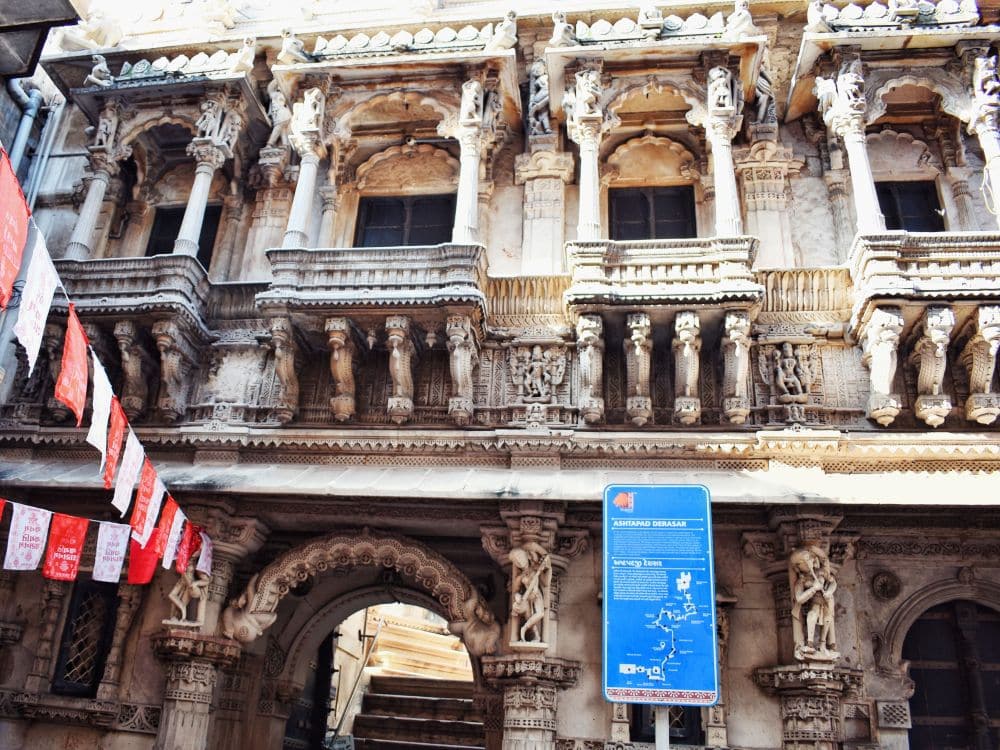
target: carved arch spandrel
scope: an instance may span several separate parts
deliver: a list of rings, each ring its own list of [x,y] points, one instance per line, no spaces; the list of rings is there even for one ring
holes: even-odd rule
[[[921,177],[925,179],[934,179],[943,171],[939,162],[927,144],[906,132],[898,132],[888,127],[879,132],[868,134],[866,139],[871,169],[877,179],[888,179],[892,177],[903,179],[911,179],[915,177]]]
[[[943,68],[923,68],[918,71],[906,72],[899,70],[876,70],[866,77],[866,109],[865,116],[866,124],[871,124],[886,113],[887,107],[884,97],[895,89],[905,85],[925,88],[939,95],[941,110],[965,122],[970,120],[972,109],[972,99],[968,84],[963,83]]]
[[[221,631],[224,636],[247,642],[253,641],[275,622],[280,601],[298,584],[317,574],[330,570],[345,570],[360,567],[378,567],[395,570],[424,590],[439,603],[453,632],[462,636],[470,653],[476,656],[494,651],[499,635],[499,628],[481,597],[469,580],[455,565],[429,547],[415,540],[389,532],[365,529],[336,532],[284,553],[253,577],[245,590],[223,613]]]
[[[384,193],[398,195],[403,185],[411,185],[422,194],[454,192],[458,183],[459,162],[447,151],[428,144],[402,145],[390,147],[373,155],[356,168],[358,190],[366,194]]]
[[[192,138],[197,132],[195,125],[197,113],[193,108],[191,113],[164,113],[160,111],[147,113],[143,112],[128,120],[124,120],[119,128],[118,143],[123,146],[128,145],[143,134],[161,125],[177,125],[185,128],[191,132]]]
[[[600,101],[601,107],[616,119],[618,112],[633,95],[638,94],[644,95],[651,90],[660,93],[665,91],[672,92],[682,98],[690,107],[686,115],[688,122],[696,125],[702,122],[707,115],[704,88],[689,78],[668,78],[661,76],[653,76],[652,78],[640,81],[633,78],[617,78],[605,89]]]
[[[384,93],[378,93],[363,99],[352,96],[334,97],[328,98],[328,106],[326,114],[327,134],[344,138],[351,137],[353,126],[362,120],[365,115],[381,107],[401,105],[406,109],[419,107],[434,110],[443,122],[451,118],[457,118],[460,101],[460,97],[457,89],[453,92],[444,90],[432,93],[419,89],[407,89]]]
[[[672,185],[677,184],[688,184],[699,179],[695,156],[681,143],[664,136],[648,134],[632,138],[619,145],[607,158],[607,162],[611,176],[610,182],[617,185],[638,184]]]

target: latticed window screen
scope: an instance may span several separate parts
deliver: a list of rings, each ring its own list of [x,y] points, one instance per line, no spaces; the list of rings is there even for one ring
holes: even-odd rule
[[[91,581],[80,581],[75,586],[63,631],[59,655],[52,684],[53,693],[93,697],[103,674],[106,657],[112,635],[118,604],[116,588],[113,584],[104,584]]]

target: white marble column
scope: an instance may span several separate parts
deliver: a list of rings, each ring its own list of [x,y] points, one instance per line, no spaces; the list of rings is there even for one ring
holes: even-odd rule
[[[334,237],[333,239],[338,201],[337,186],[332,183],[319,189],[319,193],[322,201],[320,227],[316,243],[317,247],[334,247]]]
[[[740,81],[726,67],[716,66],[709,71],[706,102],[708,114],[704,123],[706,134],[711,150],[715,198],[715,235],[725,237],[742,235],[743,229],[732,149],[732,142],[742,121],[742,94]]]
[[[193,256],[197,255],[199,248],[198,242],[215,171],[224,164],[228,154],[210,138],[195,138],[188,148],[188,153],[194,157],[196,162],[195,176],[186,206],[181,226],[173,247],[173,252]]]
[[[457,135],[460,145],[460,169],[456,200],[455,216],[452,240],[457,244],[479,242],[479,206],[478,202],[479,172],[481,153],[481,131],[479,127],[462,125]]]
[[[317,137],[298,138],[293,141],[301,159],[295,190],[282,245],[283,248],[305,247],[307,243],[307,231],[315,193],[319,162],[326,150]]]
[[[92,175],[85,198],[65,252],[64,258],[71,260],[86,260],[91,257],[93,249],[91,244],[106,192],[111,180],[112,175],[118,172],[118,163],[103,153],[94,153],[91,157]]]
[[[577,73],[575,88],[572,97],[574,104],[567,126],[569,137],[579,146],[580,158],[579,197],[579,208],[577,230],[577,241],[592,241],[601,239],[599,150],[604,128],[604,114],[598,102],[601,91],[599,71],[585,70]]]

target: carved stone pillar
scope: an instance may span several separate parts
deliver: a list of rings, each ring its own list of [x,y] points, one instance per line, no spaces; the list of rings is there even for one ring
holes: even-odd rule
[[[579,662],[551,657],[526,657],[519,654],[495,657],[483,657],[483,672],[488,683],[503,692],[503,750],[556,750],[556,719],[558,690],[571,687],[576,683],[580,669]]]
[[[816,89],[820,110],[827,128],[842,139],[847,153],[857,220],[857,231],[862,234],[871,234],[885,231],[885,221],[880,209],[867,149],[865,130],[865,103],[864,82],[860,59],[856,57],[844,62],[835,80],[820,77],[816,78]]]
[[[788,198],[790,191],[788,180],[789,172],[801,169],[803,162],[795,158],[791,149],[770,141],[760,141],[742,151],[736,166],[741,185],[747,222],[746,233],[760,238],[760,250],[755,261],[755,268],[792,268],[795,262]]]
[[[134,420],[145,411],[148,401],[150,367],[149,356],[142,345],[138,329],[133,320],[121,320],[116,323],[113,332],[119,348],[122,372],[121,405],[129,420]]]
[[[322,137],[325,98],[321,90],[314,88],[305,93],[303,102],[295,104],[291,130],[291,143],[300,157],[299,172],[282,246],[286,248],[306,246],[310,215],[315,195],[319,161],[327,154]]]
[[[448,407],[448,414],[459,426],[468,425],[472,420],[474,411],[473,384],[473,371],[479,365],[478,342],[472,319],[467,315],[449,315],[446,324],[447,347],[449,352],[452,392]]]
[[[219,246],[218,258],[213,258],[212,264],[214,271],[213,278],[224,280],[230,280],[230,269],[234,263],[234,256],[243,216],[244,200],[242,193],[228,195],[223,199],[222,230],[222,236]]]
[[[160,369],[161,381],[157,404],[161,418],[168,423],[174,423],[184,419],[187,403],[188,375],[194,359],[194,347],[187,335],[174,320],[161,320],[155,322],[152,329],[152,334],[161,358]]]
[[[998,78],[996,58],[988,55],[989,50],[974,43],[962,43],[958,48],[966,61],[966,65],[972,68],[972,92],[973,98],[968,132],[975,134],[983,152],[985,162],[983,179],[984,187],[993,197],[989,209],[994,214],[996,222],[1000,225],[1000,213],[997,196],[1000,191],[1000,92],[1000,78]]]
[[[352,332],[350,320],[344,317],[333,317],[326,320],[325,328],[328,338],[328,345],[331,351],[330,368],[334,386],[334,394],[329,401],[334,418],[340,423],[352,420],[356,413],[354,368],[357,349]]]
[[[754,678],[758,686],[780,699],[782,726],[782,747],[786,750],[840,750],[845,737],[842,722],[842,698],[857,695],[862,688],[862,671],[835,666],[789,665],[770,668],[761,668],[755,671]]]
[[[274,368],[278,389],[274,405],[274,415],[281,424],[285,424],[292,420],[297,413],[299,398],[299,382],[296,367],[296,357],[298,348],[295,339],[293,326],[290,319],[282,317],[275,317],[270,320],[271,346],[274,352],[275,363]]]
[[[241,645],[229,639],[197,634],[186,630],[168,630],[154,637],[153,645],[156,655],[166,664],[166,683],[160,724],[153,750],[206,750],[208,741],[213,697],[220,668],[229,668],[235,665],[241,653]]]
[[[863,351],[862,361],[869,368],[869,383],[870,391],[866,415],[884,427],[891,424],[900,411],[901,404],[900,396],[892,391],[897,364],[897,358],[900,335],[904,324],[901,309],[893,307],[882,307],[874,309],[860,337]]]
[[[390,419],[397,424],[401,424],[409,420],[413,412],[414,377],[413,370],[416,365],[416,347],[411,336],[411,322],[409,317],[397,315],[386,318],[387,345],[389,356],[389,371],[392,382],[392,394],[388,400],[387,409]]]
[[[634,425],[641,426],[647,423],[653,416],[650,388],[652,349],[651,323],[647,313],[633,313],[628,315],[626,323],[629,336],[624,343],[624,350],[626,365],[626,382],[627,386],[626,415]]]
[[[318,189],[321,200],[321,220],[316,245],[318,247],[332,247],[334,243],[334,230],[339,199],[336,185],[332,183]]]
[[[739,129],[742,119],[742,91],[740,81],[725,66],[710,69],[707,99],[708,116],[705,122],[706,135],[711,149],[713,176],[715,191],[715,235],[721,237],[742,235],[743,230],[732,149],[732,141]]]
[[[954,312],[948,306],[929,306],[925,311],[921,326],[921,333],[914,345],[909,360],[910,364],[917,369],[917,398],[915,404],[915,415],[933,428],[942,424],[952,408],[950,397],[942,391],[942,383],[947,365],[947,352],[955,322]]]
[[[214,635],[217,631],[221,613],[230,595],[230,587],[236,567],[240,562],[260,550],[264,543],[269,530],[262,522],[254,518],[239,517],[232,518],[220,511],[213,509],[204,514],[191,510],[197,523],[204,526],[213,541],[213,562],[205,612],[205,619],[201,629],[202,635]]]
[[[751,328],[749,313],[742,311],[727,311],[724,323],[724,334],[721,347],[723,356],[723,412],[727,420],[733,424],[743,424],[750,413],[751,405],[749,387]]]
[[[25,691],[30,692],[47,692],[49,688],[52,662],[57,647],[56,632],[65,599],[71,588],[70,584],[66,582],[43,579],[42,590],[42,607],[40,621],[40,631],[32,667],[25,681]]]
[[[682,311],[677,313],[675,320],[675,335],[672,345],[675,367],[675,379],[674,420],[685,426],[693,425],[700,421],[701,409],[699,390],[701,339],[700,334],[700,319],[696,311]]]
[[[969,394],[965,406],[966,419],[984,425],[992,424],[1000,413],[1000,396],[992,388],[997,353],[1000,348],[1000,307],[991,305],[979,307],[973,332],[961,353],[960,360],[968,372],[969,386]]]
[[[591,241],[601,239],[600,202],[599,149],[604,129],[604,114],[599,104],[601,85],[599,72],[595,70],[584,70],[576,73],[574,93],[566,95],[572,102],[572,110],[566,127],[570,139],[578,145],[580,157],[577,239],[581,241]]]
[[[604,418],[603,379],[603,367],[604,347],[602,318],[596,314],[584,314],[578,319],[576,327],[580,383],[579,407],[581,416],[586,424],[595,424],[602,422]]]
[[[529,154],[519,154],[515,161],[515,184],[524,184],[524,205],[523,250],[521,272],[525,275],[549,275],[565,271],[564,236],[565,185],[572,180],[574,169],[572,154],[549,151],[534,151]]]
[[[834,234],[836,245],[837,261],[842,262],[846,259],[853,240],[855,220],[852,215],[849,199],[847,185],[849,178],[848,171],[841,169],[830,169],[825,171],[823,177],[827,187],[834,227]]]
[[[84,201],[63,257],[69,260],[88,260],[93,254],[92,240],[106,192],[113,176],[118,174],[119,168],[118,162],[112,160],[109,154],[102,152],[92,152],[90,158],[91,176]]]
[[[144,587],[121,582],[118,587],[119,601],[113,634],[106,658],[104,672],[97,691],[97,700],[116,700],[119,696],[119,685],[126,637],[141,603]]]
[[[221,167],[232,154],[228,149],[222,147],[209,138],[195,138],[188,147],[187,151],[195,160],[196,164],[194,180],[190,191],[181,226],[173,247],[173,252],[187,255],[196,256],[199,250],[198,242],[213,179],[216,170]]]
[[[956,210],[956,221],[951,225],[952,230],[965,231],[977,231],[981,229],[970,186],[971,170],[959,167],[949,167],[946,171],[946,178],[950,187]]]
[[[461,108],[456,136],[460,146],[460,161],[459,180],[456,198],[456,211],[452,237],[452,241],[459,244],[478,243],[480,239],[479,232],[479,203],[478,198],[480,165],[481,161],[484,107],[484,95],[482,83],[477,80],[469,80],[463,84]]]

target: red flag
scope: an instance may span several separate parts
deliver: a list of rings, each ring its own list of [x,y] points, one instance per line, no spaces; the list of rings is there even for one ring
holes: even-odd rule
[[[6,152],[0,149],[0,309],[5,309],[12,295],[13,285],[19,271],[27,236],[29,211]]]
[[[54,513],[50,524],[49,537],[42,574],[46,578],[63,581],[72,581],[76,579],[88,525],[88,519],[63,514]]]
[[[158,557],[157,553],[159,529],[155,529],[144,549],[134,538],[130,539],[129,548],[129,559],[127,580],[128,584],[147,584],[151,581],[156,568]]]
[[[0,520],[2,520],[2,517],[5,507],[7,501],[4,499],[0,498]]]
[[[176,568],[177,572],[183,574],[186,570],[192,557],[195,555],[200,548],[202,543],[201,536],[202,527],[189,522],[185,524],[184,530],[177,548],[176,561]]]
[[[86,399],[88,379],[87,339],[76,313],[73,303],[70,303],[60,373],[55,388],[55,397],[73,411],[77,418],[77,427],[81,425]]]
[[[162,556],[165,550],[172,525],[179,508],[175,500],[168,494],[163,510],[157,530],[158,534],[155,547],[158,558]]]
[[[117,467],[122,447],[127,421],[126,416],[116,396],[112,396],[107,445],[107,452],[104,470],[104,489],[111,489],[115,472]]]
[[[143,463],[139,480],[138,489],[130,521],[131,528],[137,533],[141,533],[144,528],[157,477],[155,470],[150,460],[146,458]]]

